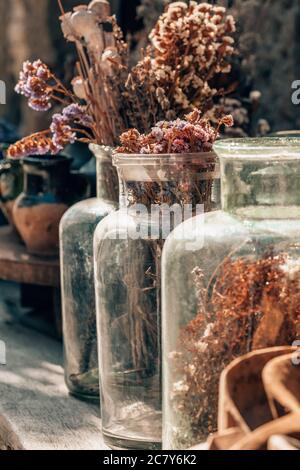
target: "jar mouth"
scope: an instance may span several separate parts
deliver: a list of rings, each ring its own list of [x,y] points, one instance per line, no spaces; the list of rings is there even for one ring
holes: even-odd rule
[[[267,158],[267,159],[278,160],[300,159],[300,139],[296,137],[266,137],[264,138],[246,138],[224,139],[217,141],[214,145],[215,152],[222,158],[226,159],[243,160],[248,159],[255,160]]]
[[[112,161],[112,157],[113,151],[112,147],[107,146],[93,143],[89,145],[89,149],[94,155],[97,159],[98,160],[111,163]]]
[[[144,166],[168,165],[193,163],[195,164],[203,162],[208,163],[215,163],[217,158],[216,152],[204,152],[181,154],[129,154],[115,153],[113,156],[113,161],[114,165],[118,167],[127,166],[135,166],[139,165]]]
[[[32,156],[25,157],[21,160],[25,165],[27,164],[31,165],[32,164],[39,164],[42,166],[46,167],[50,167],[59,164],[71,164],[73,160],[72,158],[62,155],[44,155],[42,156],[38,155],[34,155]]]

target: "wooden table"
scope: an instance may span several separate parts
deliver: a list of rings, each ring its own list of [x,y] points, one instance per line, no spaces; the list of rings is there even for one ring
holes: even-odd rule
[[[0,280],[16,282],[22,284],[22,292],[28,298],[36,295],[36,288],[31,286],[42,286],[50,290],[47,296],[49,296],[49,312],[43,311],[36,313],[34,310],[22,319],[24,324],[53,336],[61,338],[62,334],[61,302],[60,279],[60,265],[59,258],[46,258],[30,255],[27,251],[25,246],[21,241],[18,235],[9,227],[0,227]]]
[[[52,259],[39,257],[28,254],[25,246],[20,240],[16,233],[9,227],[0,227],[0,279],[8,281],[12,281],[24,284],[28,284],[53,287],[54,288],[60,288],[60,267],[58,258],[54,258]]]
[[[0,340],[5,342],[6,348],[6,365],[0,365],[0,450],[16,450],[20,449],[31,450],[102,450],[106,449],[102,439],[101,432],[100,410],[99,406],[83,402],[69,396],[64,381],[64,372],[62,366],[62,348],[60,343],[39,333],[26,328],[19,324],[5,321],[4,312],[0,310]]]

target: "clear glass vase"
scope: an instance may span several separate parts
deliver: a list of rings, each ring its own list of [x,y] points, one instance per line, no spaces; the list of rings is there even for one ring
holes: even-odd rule
[[[96,156],[97,178],[97,198],[82,201],[69,209],[64,216],[60,225],[60,240],[62,291],[63,329],[65,360],[65,380],[71,394],[83,399],[99,401],[99,381],[97,343],[94,280],[93,247],[93,236],[98,223],[106,216],[117,208],[118,194],[118,181],[116,169],[112,165],[112,152],[110,148],[92,145],[91,149]]]
[[[249,352],[267,347],[291,345],[300,336],[300,148],[299,139],[268,138],[256,139],[224,140],[215,144],[215,150],[220,158],[222,198],[222,210],[196,217],[194,221],[194,244],[185,238],[186,221],[169,236],[164,248],[162,273],[163,281],[163,404],[163,445],[165,449],[186,449],[205,441],[212,432],[224,431],[222,419],[218,420],[224,410],[219,405],[219,382],[222,371],[235,359]],[[248,427],[249,432],[272,418],[264,408],[259,416],[250,408],[246,415],[236,419],[234,426]]]
[[[120,210],[104,219],[97,228],[95,235],[95,263],[97,314],[99,342],[99,364],[100,368],[102,421],[105,442],[112,448],[131,449],[155,449],[161,447],[161,374],[160,333],[161,291],[160,286],[161,254],[165,238],[183,217],[190,217],[197,211],[214,210],[219,204],[219,176],[215,153],[188,155],[116,155],[114,160],[118,170],[120,185]]]

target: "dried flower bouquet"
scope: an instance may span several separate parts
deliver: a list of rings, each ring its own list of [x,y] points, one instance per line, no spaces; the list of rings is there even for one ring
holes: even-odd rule
[[[61,24],[65,38],[75,44],[78,54],[77,75],[72,82],[72,91],[52,74],[48,67],[40,61],[24,63],[16,91],[29,99],[29,106],[38,111],[47,111],[58,104],[63,108],[61,112],[54,114],[50,129],[31,135],[9,148],[10,157],[20,157],[31,154],[59,153],[65,145],[76,140],[114,146],[118,144],[120,134],[133,127],[142,132],[149,132],[152,126],[160,120],[169,120],[181,117],[198,106],[203,114],[213,109],[216,98],[227,94],[223,87],[218,88],[212,85],[214,78],[230,72],[230,60],[235,53],[233,35],[235,28],[233,17],[228,15],[225,8],[191,1],[188,5],[183,2],[174,2],[169,5],[149,37],[150,44],[144,52],[142,58],[135,67],[130,68],[128,47],[114,17],[110,15],[109,3],[105,0],[93,0],[88,6],[80,5],[70,12],[65,12],[61,0],[58,0],[62,11]]]
[[[213,183],[216,178],[216,159],[212,149],[214,143],[219,136],[221,126],[230,127],[234,124],[232,116],[224,116],[215,127],[206,119],[202,118],[199,110],[195,109],[183,119],[178,119],[174,121],[162,121],[156,124],[148,134],[140,134],[137,129],[132,129],[121,135],[120,140],[122,145],[116,149],[116,154],[125,154],[145,157],[145,163],[148,159],[157,157],[157,165],[146,165],[144,170],[148,175],[147,181],[127,181],[126,193],[129,205],[136,203],[143,203],[148,209],[154,204],[166,204],[170,207],[178,203],[182,209],[185,204],[191,204],[194,212],[198,204],[204,204],[205,210],[211,209]],[[174,164],[170,165],[169,157],[173,155]]]

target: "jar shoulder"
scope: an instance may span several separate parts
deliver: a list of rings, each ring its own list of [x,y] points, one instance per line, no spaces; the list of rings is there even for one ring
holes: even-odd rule
[[[95,243],[101,243],[102,240],[109,239],[122,239],[124,234],[130,233],[130,229],[134,231],[138,223],[148,225],[148,219],[144,218],[137,220],[129,214],[126,208],[113,211],[103,219],[97,226],[94,237]]]
[[[262,220],[242,219],[223,211],[217,211],[210,213],[201,215],[186,221],[175,229],[168,237],[164,247],[163,256],[165,263],[181,263],[186,261],[190,257],[197,255],[206,258],[208,253],[221,251],[224,256],[232,250],[246,243],[251,245],[256,244],[260,240],[266,245],[281,243],[285,241],[289,243],[300,243],[300,219],[266,219]]]
[[[246,230],[242,223],[230,215],[222,211],[216,211],[214,212],[201,214],[180,224],[169,236],[166,241],[164,249],[165,256],[168,253],[173,254],[186,251],[197,251],[202,250],[212,239],[216,242],[232,236],[233,233],[240,233],[245,234]]]
[[[108,214],[116,209],[114,204],[111,202],[103,200],[97,198],[94,198],[81,201],[72,206],[64,215],[61,222],[61,227],[66,228],[74,224],[96,223],[108,215]]]

